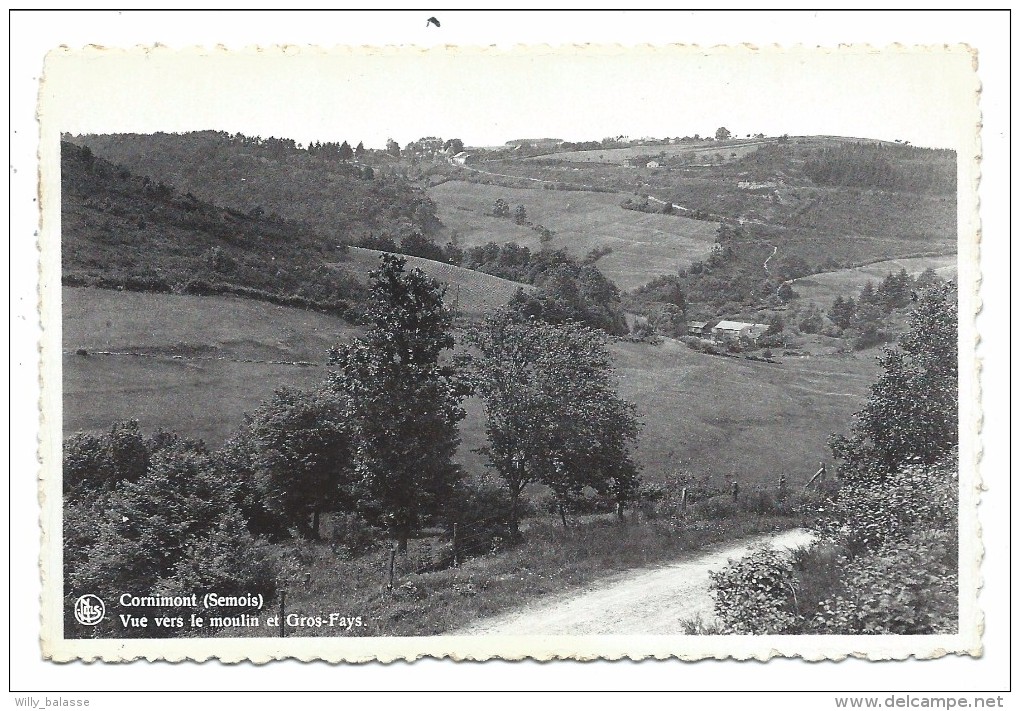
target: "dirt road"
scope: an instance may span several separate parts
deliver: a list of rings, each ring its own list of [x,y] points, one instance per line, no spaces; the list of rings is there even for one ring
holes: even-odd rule
[[[709,571],[722,569],[729,559],[744,557],[753,547],[766,543],[778,549],[791,549],[809,542],[812,536],[806,531],[799,529],[777,534],[767,534],[729,543],[693,554],[689,558],[649,571],[631,571],[601,582],[598,587],[585,592],[568,594],[500,616],[487,619],[455,633],[471,635],[500,635],[683,634],[683,621],[700,617],[705,620],[713,619],[713,605],[709,590]]]

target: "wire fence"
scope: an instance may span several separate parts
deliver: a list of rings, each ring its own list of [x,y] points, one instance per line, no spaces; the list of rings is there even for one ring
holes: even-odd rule
[[[469,558],[496,552],[513,542],[513,538],[529,528],[529,519],[518,522],[518,530],[512,531],[512,525],[506,512],[447,523],[440,534],[425,539],[414,554],[401,555],[395,542],[388,547],[384,560],[386,588],[392,592],[402,579],[415,575],[459,567]],[[771,484],[743,485],[737,479],[706,488],[703,482],[677,488],[661,487],[652,498],[641,496],[630,502],[632,514],[643,518],[648,512],[647,506],[668,508],[686,519],[690,510],[705,507],[704,515],[711,515],[716,509],[710,502],[728,501],[735,510],[763,513],[771,507],[793,501],[800,494],[821,488],[828,475],[823,464],[803,488],[790,486],[785,473]],[[592,515],[613,515],[612,509],[591,511]],[[656,517],[649,514],[647,521]],[[575,511],[574,515],[586,515]]]

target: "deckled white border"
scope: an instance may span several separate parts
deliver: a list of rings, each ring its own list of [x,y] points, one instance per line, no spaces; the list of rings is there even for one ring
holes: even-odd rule
[[[41,451],[43,465],[40,481],[43,534],[43,652],[56,662],[74,659],[116,661],[136,659],[251,661],[261,663],[283,658],[353,662],[411,660],[427,656],[460,659],[579,659],[706,658],[767,659],[781,655],[813,660],[858,657],[872,660],[939,657],[948,654],[979,654],[982,618],[977,602],[982,551],[976,513],[980,482],[976,480],[979,432],[975,317],[978,307],[978,223],[976,194],[979,174],[978,87],[975,74],[973,105],[952,107],[973,113],[972,151],[961,141],[958,214],[959,218],[961,460],[961,560],[972,561],[960,569],[960,634],[933,636],[790,636],[762,637],[582,636],[371,638],[343,639],[303,638],[292,639],[62,640],[61,552],[59,542],[61,507],[59,471],[61,441],[59,238],[59,151],[60,111],[73,110],[43,88],[40,95],[41,143],[40,151],[42,211],[40,313],[44,325],[42,350]],[[876,50],[858,45],[824,50],[768,47],[761,51],[746,45],[714,48],[680,47],[517,47],[512,53],[587,52],[740,52],[751,60],[757,52],[821,53],[870,51],[893,52],[918,50],[896,46]],[[508,52],[491,48],[300,48],[292,47],[249,48],[240,52],[291,56],[299,52],[412,56],[427,52]],[[121,53],[127,58],[148,52],[169,53],[167,48],[119,50],[85,47],[82,51],[58,50],[47,65],[47,73],[59,70],[60,62],[70,58],[76,61],[98,54]],[[964,46],[930,48],[930,52],[968,52]],[[226,53],[225,48],[190,52]]]

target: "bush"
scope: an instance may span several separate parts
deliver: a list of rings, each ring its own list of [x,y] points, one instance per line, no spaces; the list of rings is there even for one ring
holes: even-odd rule
[[[92,496],[100,492],[112,492],[120,481],[135,481],[144,475],[149,464],[149,448],[135,420],[115,424],[107,434],[97,435],[79,432],[66,439],[63,449],[63,492],[66,500],[78,500]]]
[[[840,634],[935,634],[956,632],[958,599],[957,464],[954,456],[936,466],[911,465],[883,479],[847,480],[798,496],[801,508],[821,516],[816,526],[822,541],[796,553],[791,567],[792,577],[788,582],[786,568],[771,560],[771,569],[760,560],[731,564],[712,589],[718,607],[724,607],[727,631],[738,632],[761,629],[761,620],[783,623],[767,631]]]
[[[738,511],[737,503],[730,494],[718,494],[699,502],[694,503],[690,508],[693,516],[702,519],[714,519],[729,518],[735,516]]]
[[[759,337],[756,341],[756,345],[760,348],[781,348],[786,346],[786,339],[781,331],[777,333],[767,334]]]
[[[675,525],[683,523],[682,499],[684,488],[687,492],[688,518],[692,515],[691,508],[696,504],[721,495],[724,491],[713,484],[705,477],[696,476],[686,471],[678,470],[671,473],[661,484],[646,484],[639,489],[638,496],[639,505],[643,513],[651,519],[661,518]]]
[[[845,554],[840,547],[826,542],[818,542],[793,550],[792,560],[794,573],[795,597],[793,601],[804,622],[819,610],[821,602],[832,595],[833,590],[842,581],[847,562]]]
[[[330,538],[332,549],[348,558],[354,558],[368,553],[386,537],[385,531],[371,525],[355,513],[336,513],[331,516],[332,528]]]
[[[376,236],[375,234],[361,238],[357,246],[364,248],[393,253],[398,252],[398,247],[393,238],[385,235]]]
[[[710,572],[712,593],[715,599],[715,610],[720,619],[723,632],[739,634],[784,634],[793,631],[799,619],[791,599],[794,589],[793,566],[789,558],[772,549],[759,549],[737,561],[731,561],[727,567],[718,572]]]
[[[740,510],[760,515],[764,515],[776,513],[779,508],[779,502],[776,494],[769,490],[764,488],[755,488],[745,492],[741,490],[738,503]]]
[[[815,310],[811,310],[799,321],[798,328],[802,333],[811,334],[817,333],[823,329],[824,322],[821,314]]]
[[[877,554],[856,559],[846,569],[843,583],[833,595],[820,603],[820,609],[811,621],[811,628],[818,632],[836,634],[950,634],[958,632],[958,553],[956,536],[945,531],[934,534],[919,534],[884,546]]]
[[[449,535],[453,535],[453,524],[457,523],[458,555],[463,556],[486,554],[492,551],[494,540],[508,540],[511,516],[511,502],[505,488],[485,480],[471,482],[467,481],[461,483],[445,510],[446,526]],[[524,496],[518,501],[518,517],[523,518],[535,511]]]
[[[843,545],[852,558],[888,544],[902,541],[916,531],[936,524],[942,528],[954,527],[958,513],[958,471],[955,456],[946,463],[932,466],[913,465],[889,475],[883,480],[847,480],[842,483],[837,497],[823,504],[815,528],[822,536]]]
[[[90,505],[89,500],[67,507],[66,514],[84,513],[89,524],[70,528],[71,537],[65,541],[65,615],[69,634],[109,637],[141,636],[150,637],[178,636],[199,633],[189,628],[124,628],[113,615],[95,627],[84,629],[70,621],[75,598],[85,593],[94,594],[109,602],[124,593],[182,595],[212,590],[225,595],[262,595],[265,602],[272,599],[276,591],[276,566],[266,549],[247,532],[245,521],[233,503],[236,493],[230,479],[203,447],[170,436],[162,437],[152,451],[145,474],[135,481],[121,480],[108,496],[101,491]],[[137,608],[136,613],[160,616],[169,612],[163,608]],[[256,610],[235,608],[235,614]]]

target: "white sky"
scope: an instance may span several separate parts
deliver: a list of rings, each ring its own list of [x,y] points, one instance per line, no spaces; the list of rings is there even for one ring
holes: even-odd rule
[[[148,132],[211,129],[312,140],[363,140],[368,147],[382,147],[389,136],[402,144],[426,135],[461,138],[469,145],[497,145],[518,137],[553,137],[578,141],[613,135],[645,136],[710,135],[723,124],[739,137],[749,133],[825,134],[908,140],[917,145],[959,147],[961,132],[972,137],[977,123],[976,87],[970,56],[962,47],[900,50],[847,47],[838,50],[719,48],[630,49],[606,44],[590,48],[457,50],[452,48],[368,50],[299,50],[235,51],[162,48],[151,52],[93,51],[87,54],[56,54],[47,69],[46,95],[60,103],[59,130],[74,133]],[[395,13],[396,17],[414,16],[422,37],[432,41],[476,15],[449,14],[442,29],[424,27],[427,13]],[[668,13],[662,21],[682,29],[685,13]]]

